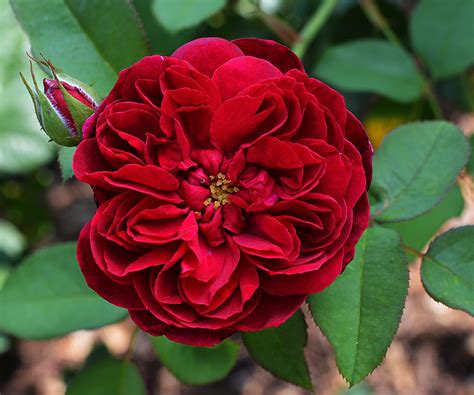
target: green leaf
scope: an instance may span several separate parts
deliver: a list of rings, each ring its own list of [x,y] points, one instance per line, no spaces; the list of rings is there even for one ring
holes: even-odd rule
[[[5,116],[0,109],[0,173],[11,173],[15,174],[28,172],[47,162],[53,157],[54,151],[53,146],[47,144],[44,137],[36,133],[26,130],[20,130],[19,128],[11,129],[2,129],[2,118]]]
[[[186,384],[193,385],[202,385],[214,382],[225,378],[229,373],[235,364],[239,348],[238,344],[230,340],[226,340],[219,344],[213,347],[197,347],[173,342],[162,336],[160,337],[150,337],[153,346],[161,361],[178,380]]]
[[[11,268],[9,265],[1,264],[0,265],[0,290],[2,289],[4,284],[6,281],[6,280],[10,274],[11,270]]]
[[[161,23],[160,24],[152,11],[154,4],[154,0],[133,0],[133,4],[136,9],[143,24],[143,27],[150,41],[152,52],[165,56],[171,55],[176,49],[190,41],[195,39],[204,34],[206,27],[205,25],[197,29],[188,29],[177,32],[171,32],[164,28]]]
[[[461,72],[474,63],[474,0],[421,0],[412,15],[410,22],[410,33],[413,46],[427,64],[435,78],[449,77]]]
[[[75,256],[75,245],[70,242],[39,250],[27,258],[9,275],[0,293],[0,330],[25,338],[38,339],[49,338],[63,335],[75,330],[97,328],[115,322],[124,318],[126,314],[125,310],[110,304],[89,289],[84,280]]]
[[[342,89],[353,91],[368,91],[378,93],[400,102],[409,102],[415,100],[422,94],[424,85],[423,80],[410,56],[402,48],[382,40],[368,39],[355,41],[329,48],[324,53],[315,70],[316,74],[326,81]]]
[[[307,330],[305,321],[302,313],[299,309],[291,318],[279,327],[267,329],[257,332],[242,332],[242,338],[247,349],[252,358],[261,366],[277,377],[312,391],[311,378],[304,354],[304,349],[307,343]]]
[[[5,352],[9,349],[11,344],[10,341],[7,336],[0,334],[0,354],[4,353]]]
[[[464,206],[464,201],[459,186],[455,185],[452,189],[439,205],[428,212],[420,216],[408,221],[387,224],[383,226],[393,229],[398,230],[400,234],[404,244],[418,251],[423,249],[435,234],[446,221],[453,217],[459,216],[463,210]]]
[[[424,256],[421,271],[422,281],[426,290],[432,298],[453,308],[462,310],[474,316],[474,226],[467,226],[453,229],[443,234],[434,240],[431,244],[428,251]]]
[[[72,161],[74,153],[76,148],[74,147],[60,147],[59,152],[58,159],[61,171],[62,177],[64,182],[73,177],[74,175],[72,165]]]
[[[136,366],[129,361],[121,361],[108,356],[102,356],[94,360],[83,369],[73,380],[67,389],[66,395],[146,395],[146,390],[140,374]]]
[[[23,252],[26,246],[26,240],[22,233],[11,223],[5,220],[0,219],[0,263],[4,260],[13,260],[19,257]]]
[[[3,0],[0,7],[0,35],[2,42],[0,46],[0,97],[0,176],[7,174],[19,174],[28,172],[46,163],[52,159],[55,151],[53,145],[47,143],[47,136],[41,132],[28,94],[19,77],[19,71],[26,72],[28,66],[25,57],[27,49],[27,43],[23,33],[15,19],[7,1]]]
[[[372,389],[366,384],[365,383],[361,383],[347,390],[340,393],[339,395],[373,395],[374,393]]]
[[[100,95],[106,95],[115,82],[119,71],[145,56],[149,53],[145,35],[141,27],[137,14],[128,0],[44,0],[40,1],[20,0],[11,0],[12,7],[18,20],[29,37],[34,52],[42,54],[67,73],[82,81],[94,86]]]
[[[386,136],[373,158],[374,176],[372,191],[376,193],[382,201],[372,206],[372,212],[378,222],[397,222],[413,218],[426,212],[438,204],[451,188],[457,176],[467,162],[469,155],[469,147],[466,139],[461,130],[451,123],[439,121],[419,122],[404,125],[394,130]]]
[[[471,176],[473,179],[474,177],[474,135],[471,135],[469,139],[471,150],[471,155],[466,167],[468,172]]]
[[[174,0],[154,0],[152,6],[152,11],[161,24],[170,32],[175,32],[183,29],[192,27],[199,24],[215,14],[225,6],[227,0],[182,0],[178,1]]]
[[[405,255],[400,247],[400,239],[396,231],[379,227],[366,229],[356,248],[355,257],[338,279],[324,291],[310,296],[309,301],[315,321],[334,348],[336,356],[336,362],[340,372],[351,385],[358,383],[380,364],[397,330],[402,314],[408,287],[408,269]]]

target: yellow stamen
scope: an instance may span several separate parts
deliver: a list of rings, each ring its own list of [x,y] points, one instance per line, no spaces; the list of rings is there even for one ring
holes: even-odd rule
[[[221,206],[226,205],[231,203],[229,195],[240,190],[236,187],[232,187],[228,186],[231,182],[230,180],[226,179],[225,175],[221,173],[218,173],[217,176],[210,176],[211,184],[209,188],[212,196],[208,198],[203,202],[206,207],[212,204],[216,210]]]

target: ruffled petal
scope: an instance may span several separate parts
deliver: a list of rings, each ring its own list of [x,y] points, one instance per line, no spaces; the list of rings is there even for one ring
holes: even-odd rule
[[[365,130],[361,123],[352,113],[348,111],[347,114],[345,132],[346,137],[357,149],[361,154],[365,172],[366,178],[366,189],[368,190],[370,186],[372,178],[372,163],[373,149],[369,139]]]
[[[243,56],[243,52],[235,45],[225,39],[214,37],[210,37],[208,38],[200,38],[192,41],[178,48],[171,56],[174,58],[184,60],[188,62],[200,72],[210,77],[213,75],[215,70],[230,59],[241,56]]]
[[[167,325],[159,320],[146,310],[133,310],[129,312],[132,319],[140,328],[154,336],[159,336],[163,335],[173,341],[194,346],[204,346],[211,347],[221,342],[226,338],[233,334],[236,330],[215,330],[178,328]]]
[[[263,59],[271,63],[279,69],[283,74],[293,69],[304,71],[304,67],[301,61],[297,55],[287,47],[274,41],[255,38],[240,38],[242,39],[233,40],[232,43],[239,47],[246,56],[251,56]]]
[[[224,101],[235,96],[241,91],[249,86],[261,81],[282,76],[281,71],[269,62],[265,60],[249,56],[241,56],[228,61],[216,69],[213,75],[212,79],[216,85],[221,95],[222,100]]]
[[[124,308],[131,309],[138,309],[143,308],[143,304],[137,294],[132,284],[121,284],[105,275],[101,269],[96,265],[94,256],[92,254],[90,243],[90,222],[82,230],[79,237],[77,251],[77,257],[79,265],[88,285],[102,297],[111,303]]]

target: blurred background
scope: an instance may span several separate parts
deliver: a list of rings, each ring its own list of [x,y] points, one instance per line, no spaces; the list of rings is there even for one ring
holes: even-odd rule
[[[10,272],[25,255],[39,247],[61,241],[76,240],[80,230],[93,214],[95,207],[89,187],[72,179],[62,182],[57,150],[40,130],[30,99],[19,78],[19,72],[28,72],[28,39],[17,22],[8,0],[0,1],[0,288]],[[412,395],[474,395],[474,320],[465,313],[452,310],[430,299],[424,291],[419,278],[419,263],[414,260],[411,264],[410,292],[400,329],[382,365],[363,383],[347,392],[347,386],[337,372],[333,353],[318,329],[312,325],[307,353],[316,393],[320,395]],[[228,0],[213,8],[213,0],[202,0],[199,6],[212,9],[202,22],[194,24],[186,21],[191,1],[182,1],[182,17],[172,29],[160,17],[159,0],[134,0],[129,3],[135,10],[147,35],[151,52],[167,55],[184,43],[201,36],[219,36],[231,39],[251,36],[272,39],[294,47],[302,40],[299,34],[321,2],[316,0]],[[339,0],[331,11],[331,15],[305,49],[304,63],[309,74],[325,81],[342,91],[349,107],[364,123],[375,147],[391,129],[409,121],[435,118],[436,112],[427,95],[387,93],[375,86],[370,89],[343,82],[340,87],[331,67],[330,48],[358,39],[383,38],[380,26],[370,20],[365,1]],[[105,348],[113,355],[122,356],[127,352],[133,328],[129,321],[94,331],[78,331],[63,338],[46,341],[24,341],[0,333],[0,395],[61,395],[65,393],[66,384],[85,363],[92,352]],[[134,357],[148,387],[161,395],[238,395],[301,395],[307,392],[278,380],[254,364],[243,352],[229,378],[216,384],[193,388],[181,384],[162,367],[146,341],[138,336]],[[474,222],[474,198],[472,178],[465,173],[439,207],[409,223],[393,224],[421,249],[435,232]],[[474,69],[467,67],[462,71],[438,80],[432,87],[444,117],[455,123],[470,136],[474,130]],[[418,2],[414,0],[381,0],[376,2],[398,40],[409,49],[409,19]],[[388,65],[382,55],[378,60],[382,69]],[[471,43],[474,38],[472,34],[463,38]],[[65,3],[81,3],[81,0],[70,0]],[[474,14],[467,19],[474,25]]]

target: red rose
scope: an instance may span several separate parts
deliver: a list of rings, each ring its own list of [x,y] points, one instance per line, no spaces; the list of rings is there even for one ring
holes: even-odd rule
[[[346,108],[342,96],[321,82],[307,76],[299,59],[287,48],[275,42],[257,39],[241,39],[231,42],[218,38],[204,38],[185,44],[170,57],[156,56],[146,57],[121,73],[113,89],[84,127],[84,136],[73,159],[76,177],[92,186],[98,205],[97,213],[81,233],[78,246],[78,259],[88,285],[110,302],[128,309],[133,320],[145,331],[188,344],[210,346],[237,331],[255,331],[280,325],[298,309],[308,295],[322,290],[333,282],[353,256],[355,244],[368,224],[369,212],[367,190],[370,182],[372,149],[361,124]]]

